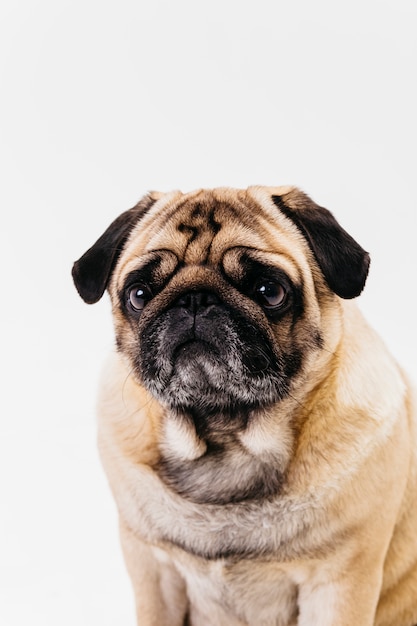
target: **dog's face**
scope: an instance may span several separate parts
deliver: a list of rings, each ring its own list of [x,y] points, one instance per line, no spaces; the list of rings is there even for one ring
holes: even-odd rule
[[[137,377],[159,401],[171,408],[193,414],[227,412],[236,419],[254,407],[270,405],[285,397],[302,365],[302,352],[307,353],[306,344],[321,344],[320,331],[311,324],[307,332],[297,323],[303,316],[305,305],[300,278],[283,246],[268,244],[268,225],[254,227],[254,220],[260,220],[257,211],[230,194],[201,193],[185,199],[181,197],[162,205],[149,227],[143,222],[131,236],[110,285],[115,312],[118,348],[128,356]]]
[[[150,194],[135,207],[121,215],[95,244],[74,266],[74,279],[81,296],[89,303],[99,300],[107,286],[112,301],[118,350],[126,356],[137,380],[164,406],[192,417],[200,430],[210,429],[210,416],[227,415],[222,427],[241,427],[253,410],[274,406],[302,385],[314,360],[331,343],[335,317],[335,294],[347,298],[355,297],[363,289],[368,267],[368,255],[338,224],[330,213],[314,204],[307,196],[293,188],[254,188],[245,191],[222,189],[190,193]]]

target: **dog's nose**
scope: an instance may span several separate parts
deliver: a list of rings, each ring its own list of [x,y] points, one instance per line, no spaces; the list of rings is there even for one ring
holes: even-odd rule
[[[214,293],[207,291],[192,291],[182,295],[176,302],[176,306],[187,309],[189,311],[194,314],[196,314],[198,310],[207,308],[212,305],[220,304],[220,300]]]

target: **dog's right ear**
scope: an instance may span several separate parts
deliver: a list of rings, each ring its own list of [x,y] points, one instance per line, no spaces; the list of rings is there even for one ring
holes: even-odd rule
[[[131,231],[138,221],[151,207],[155,202],[157,198],[147,195],[133,208],[126,211],[113,221],[100,238],[74,264],[72,270],[72,276],[79,294],[87,304],[93,304],[100,300],[107,286],[116,263]]]

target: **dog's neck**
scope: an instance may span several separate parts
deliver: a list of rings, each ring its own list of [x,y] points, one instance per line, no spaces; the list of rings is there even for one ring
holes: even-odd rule
[[[164,418],[158,470],[161,477],[170,487],[185,497],[198,502],[224,503],[269,497],[279,492],[293,451],[294,441],[293,430],[287,416],[283,412],[282,419],[277,419],[277,415],[270,416],[268,410],[231,413],[229,412],[209,412],[202,427],[203,415],[199,414],[199,421],[195,420],[196,416],[180,414],[176,411],[167,411]],[[271,427],[275,431],[271,437]]]

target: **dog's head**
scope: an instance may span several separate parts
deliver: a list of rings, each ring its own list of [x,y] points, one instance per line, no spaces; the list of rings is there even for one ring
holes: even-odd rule
[[[338,298],[355,298],[363,289],[369,265],[369,256],[337,222],[330,212],[318,206],[302,192],[292,187],[269,188],[253,187],[247,190],[217,189],[190,193],[150,194],[115,220],[93,246],[74,264],[73,277],[81,297],[88,303],[98,302],[107,287],[111,298],[118,350],[127,358],[137,380],[165,407],[191,415],[206,424],[209,415],[224,412],[243,420],[253,410],[269,407],[283,400],[305,380],[317,354],[330,347]]]

